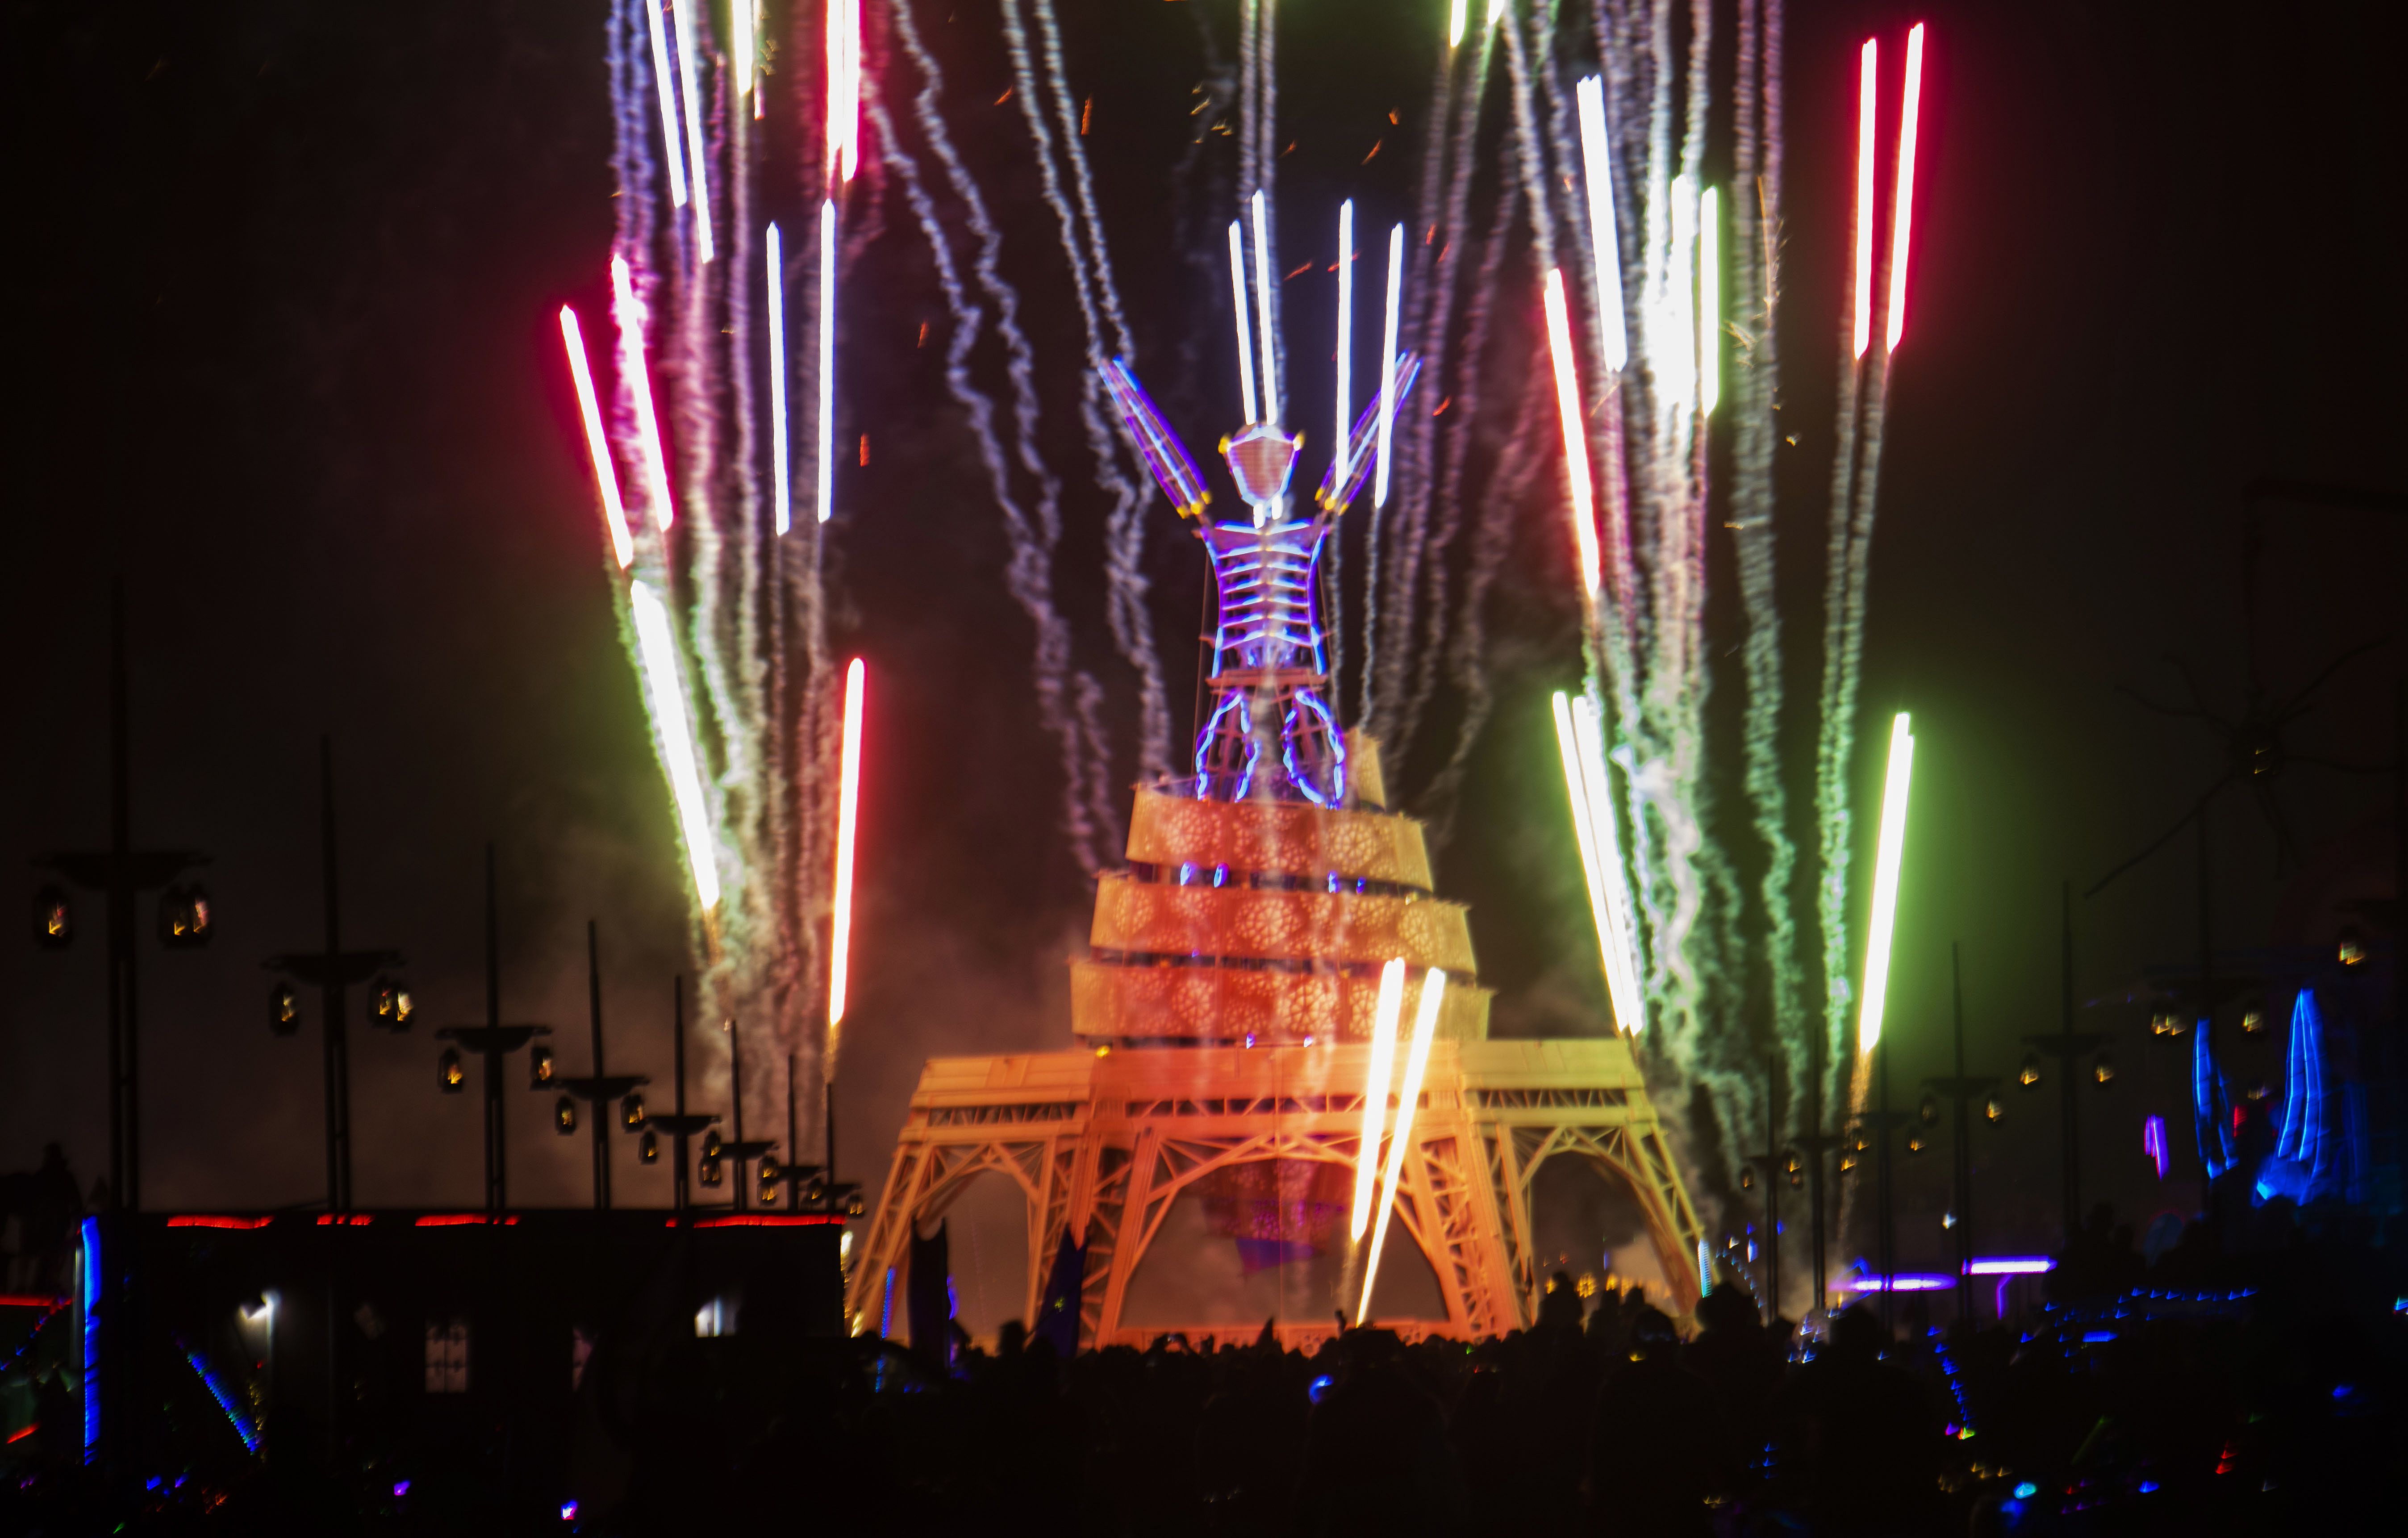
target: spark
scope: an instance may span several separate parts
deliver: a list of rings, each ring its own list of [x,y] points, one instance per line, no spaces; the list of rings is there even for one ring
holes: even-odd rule
[[[1339,280],[1339,303],[1336,358],[1336,400],[1333,453],[1342,459],[1348,452],[1351,400],[1351,367],[1353,300],[1353,204],[1351,198],[1341,203],[1340,213],[1338,274]]]
[[[1696,291],[1688,280],[1687,264],[1694,259],[1698,233],[1698,197],[1696,180],[1685,173],[1672,180],[1670,202],[1671,244],[1664,280],[1657,291],[1659,300],[1656,321],[1661,339],[1660,394],[1677,410],[1695,406],[1698,387]]]
[[[833,424],[833,374],[836,273],[836,213],[832,200],[824,200],[820,217],[820,271],[818,332],[817,423],[817,521],[824,525],[832,515]]]
[[[791,525],[790,482],[786,385],[789,368],[784,328],[782,246],[780,229],[773,222],[766,229],[766,275],[770,374],[769,380],[772,471],[775,533],[787,534]],[[745,0],[736,0],[740,10]]]
[[[1550,267],[1545,282],[1544,303],[1570,494],[1573,527],[1584,592],[1592,603],[1598,596],[1601,579],[1599,549],[1596,532],[1587,449],[1560,270]]]
[[[698,903],[707,914],[717,906],[720,895],[710,826],[670,621],[666,608],[650,584],[639,579],[630,582],[631,609],[663,754],[679,810],[681,830]]]
[[[1411,1049],[1399,1091],[1397,1119],[1385,1163],[1383,1188],[1356,1318],[1367,1319],[1379,1261],[1397,1198],[1417,1104],[1442,999],[1446,974],[1435,967],[1426,973],[1422,987]]]
[[[1383,1128],[1405,975],[1403,957],[1389,960],[1383,969],[1375,1011],[1373,1034],[1365,1093],[1363,1120],[1350,1230],[1351,1241],[1360,1243],[1369,1224],[1378,1183],[1381,1140]]]
[[[1403,268],[1403,224],[1393,226],[1389,244],[1384,309],[1383,340],[1374,508],[1385,507],[1391,481],[1391,453],[1397,393],[1396,375],[1399,338],[1401,280]]]
[[[1610,149],[1603,112],[1601,80],[1593,75],[1579,81],[1577,92],[1586,189],[1592,233],[1591,283],[1604,340],[1606,367],[1618,374],[1627,367],[1628,344],[1620,267],[1620,252],[1611,178]]]
[[[1230,265],[1243,418],[1244,424],[1251,424],[1258,421],[1247,295],[1241,223],[1233,219],[1228,227]]]
[[[1261,364],[1261,379],[1265,422],[1276,424],[1283,414],[1277,376],[1275,334],[1271,315],[1272,293],[1269,277],[1270,260],[1264,194],[1257,189],[1251,197],[1257,313]]]
[[[707,177],[708,142],[703,133],[703,122],[694,63],[695,49],[692,12],[693,0],[674,0],[680,80],[689,148],[699,261],[706,266],[715,258]]]
[[[1552,698],[1559,748],[1611,1003],[1619,1025],[1635,1034],[1644,1029],[1645,1019],[1628,939],[1627,905],[1604,759],[1598,750],[1594,719],[1584,698],[1575,704],[1560,690]]]
[[[1697,366],[1698,381],[1698,410],[1701,416],[1711,416],[1718,404],[1720,386],[1720,293],[1719,215],[1717,189],[1707,187],[1700,195],[1698,232],[1698,303]]]
[[[674,207],[683,208],[688,201],[683,164],[683,147],[674,98],[668,46],[658,0],[643,0],[649,22],[653,79],[662,123],[666,164]]]
[[[857,657],[849,662],[844,697],[836,868],[833,894],[828,1015],[830,1037],[828,1055],[832,1062],[835,1056],[835,1038],[846,1009],[849,976],[849,954],[855,867],[855,831],[857,819],[865,681],[865,663]]]
[[[575,385],[584,431],[618,566],[624,570],[633,560],[633,549],[609,445],[590,372],[579,320],[571,308],[563,306],[560,312],[561,328]]]
[[[1874,192],[1874,157],[1873,137],[1876,115],[1877,39],[1867,38],[1860,51],[1859,121],[1854,241],[1855,305],[1853,341],[1855,357],[1861,359],[1870,345],[1872,277],[1872,207]]]
[[[1453,49],[1460,46],[1466,30],[1468,19],[1469,0],[1452,0],[1449,25],[1449,48]]]
[[[1885,348],[1894,352],[1902,338],[1905,316],[1905,293],[1912,224],[1914,180],[1916,154],[1925,26],[1919,22],[1909,32],[1902,115],[1894,203]]]
[[[1858,1028],[1859,1051],[1870,1053],[1878,1042],[1882,1028],[1900,872],[1914,742],[1907,712],[1895,715],[1884,796]]]
[[[634,293],[630,269],[624,256],[612,257],[613,315],[620,333],[624,378],[631,395],[646,485],[658,528],[665,532],[672,526],[675,518],[662,439],[645,357],[644,311]]]

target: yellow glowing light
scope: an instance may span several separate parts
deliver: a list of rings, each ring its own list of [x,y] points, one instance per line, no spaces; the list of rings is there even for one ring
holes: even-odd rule
[[[1391,959],[1383,969],[1375,1013],[1371,1055],[1366,1085],[1360,1147],[1349,1239],[1359,1243],[1369,1224],[1378,1180],[1379,1156],[1393,1064],[1397,1028],[1400,1013],[1405,970],[1402,957]]]
[[[707,913],[719,902],[720,887],[714,866],[714,846],[670,620],[665,605],[648,583],[638,579],[630,583],[631,609],[653,713],[677,806],[697,901]]]
[[[1553,698],[1560,752],[1611,1001],[1618,1025],[1634,1033],[1644,1030],[1645,1019],[1636,975],[1611,795],[1595,719],[1584,698],[1574,702],[1559,690]]]
[[[1365,1271],[1365,1279],[1357,1314],[1358,1321],[1368,1319],[1378,1263],[1394,1208],[1416,1109],[1445,986],[1445,972],[1434,967],[1426,973],[1421,990],[1412,1042],[1399,1092],[1397,1120],[1387,1155],[1383,1193]]]
[[[865,674],[864,661],[856,656],[848,667],[844,699],[836,874],[834,890],[829,993],[830,1058],[834,1056],[836,1034],[845,1013],[849,966],[849,948],[855,866],[854,841],[857,815]]]
[[[1893,938],[1914,744],[1908,712],[1899,712],[1894,719],[1886,780],[1885,788],[1858,1029],[1859,1050],[1870,1053],[1880,1041]]]
[[[1560,270],[1550,267],[1545,280],[1544,304],[1570,494],[1573,527],[1584,592],[1593,602],[1600,591],[1601,572],[1584,429]]]
[[[577,316],[571,308],[565,306],[560,309],[560,322],[589,450],[618,566],[624,570],[632,561],[634,553],[609,445],[600,412]]]

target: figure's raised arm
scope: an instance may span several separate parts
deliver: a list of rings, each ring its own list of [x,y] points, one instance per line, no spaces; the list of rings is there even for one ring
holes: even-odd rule
[[[1159,485],[1182,517],[1199,517],[1210,497],[1195,462],[1124,362],[1116,356],[1103,367],[1102,377],[1132,440]]]
[[[1338,513],[1351,503],[1374,467],[1379,433],[1380,397],[1376,393],[1354,424],[1342,454],[1335,455],[1314,499],[1326,512]],[[1392,403],[1401,408],[1416,381],[1420,366],[1418,355],[1409,351],[1397,355]]]

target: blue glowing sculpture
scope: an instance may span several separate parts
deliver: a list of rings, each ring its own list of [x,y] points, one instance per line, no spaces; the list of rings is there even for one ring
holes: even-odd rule
[[[1320,560],[1329,533],[1374,468],[1379,405],[1367,407],[1324,478],[1308,516],[1291,508],[1288,488],[1302,438],[1266,423],[1250,424],[1220,446],[1240,495],[1252,511],[1249,522],[1213,522],[1204,512],[1211,497],[1193,459],[1125,364],[1114,358],[1102,374],[1133,441],[1159,484],[1182,517],[1194,518],[1211,560],[1219,598],[1210,684],[1214,699],[1195,743],[1194,796],[1202,800],[1301,800],[1327,808],[1342,803],[1346,785],[1344,737],[1325,694],[1329,683],[1319,608]],[[1403,401],[1417,377],[1418,358],[1405,352],[1397,358],[1392,401]]]

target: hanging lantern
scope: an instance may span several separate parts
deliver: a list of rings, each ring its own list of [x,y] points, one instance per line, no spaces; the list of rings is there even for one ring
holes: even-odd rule
[[[161,896],[158,910],[158,936],[163,944],[171,948],[193,948],[207,945],[212,935],[209,900],[204,887],[179,884],[168,887]]]
[[[767,1207],[775,1205],[781,1185],[780,1169],[774,1156],[764,1156],[758,1171],[759,1181],[758,1198],[761,1205]]]
[[[1936,1095],[1928,1091],[1921,1099],[1917,1114],[1920,1121],[1925,1127],[1935,1126],[1939,1118],[1939,1106]]]
[[[554,1119],[556,1130],[563,1135],[572,1134],[577,1129],[578,1116],[576,1101],[572,1097],[563,1095],[555,1101]]]
[[[298,1032],[301,1024],[297,992],[289,981],[279,980],[272,987],[269,1004],[269,1022],[272,1033],[280,1037],[291,1037]]]
[[[706,1156],[701,1161],[699,1168],[700,1182],[704,1186],[716,1188],[724,1182],[724,1159],[713,1156]]]
[[[632,1132],[644,1129],[647,1120],[645,1102],[640,1092],[630,1092],[621,1100],[620,1114],[624,1129]]]
[[[1784,1169],[1792,1189],[1800,1188],[1804,1183],[1804,1164],[1799,1153],[1793,1148],[1784,1153]]]
[[[1919,1128],[1910,1130],[1905,1143],[1905,1147],[1908,1154],[1914,1155],[1923,1151],[1926,1145],[1925,1141]]]
[[[2265,1024],[2265,1014],[2260,1007],[2254,1003],[2244,1011],[2242,1021],[2242,1028],[2246,1033],[2255,1034],[2264,1029]]]
[[[1756,1174],[1752,1164],[1742,1164],[1738,1173],[1738,1186],[1742,1192],[1754,1189]]]
[[[806,1184],[802,1199],[805,1204],[815,1207],[823,1206],[826,1201],[828,1194],[827,1183],[824,1175],[814,1175]]]
[[[2114,1077],[2114,1070],[2110,1053],[2103,1049],[2096,1055],[2094,1070],[2097,1082],[2101,1088],[2109,1086]]]
[[[1840,1173],[1843,1176],[1854,1175],[1859,1161],[1859,1156],[1853,1148],[1842,1153],[1840,1162]]]
[[[656,1133],[648,1128],[642,1132],[638,1147],[639,1163],[650,1165],[657,1163],[659,1157],[659,1141]]]
[[[408,1029],[414,1012],[414,1003],[406,984],[387,974],[380,974],[371,983],[369,1024],[373,1027],[397,1032]]]
[[[552,1084],[555,1076],[554,1056],[551,1048],[538,1043],[530,1049],[531,1087],[539,1089]]]
[[[465,1068],[461,1055],[456,1048],[445,1048],[438,1060],[438,1071],[441,1088],[446,1093],[460,1093],[465,1083]]]
[[[2042,1077],[2039,1054],[2035,1051],[2028,1051],[2025,1056],[2017,1077],[2019,1085],[2026,1089],[2034,1088]]]
[[[1859,1158],[1870,1152],[1870,1143],[1860,1130],[1854,1136],[1851,1152]]]
[[[33,930],[36,944],[48,949],[64,949],[71,943],[73,935],[71,904],[64,889],[55,884],[48,884],[39,889],[35,896],[33,907]]]
[[[714,1128],[706,1131],[701,1146],[701,1157],[707,1160],[718,1160],[723,1155],[724,1143],[716,1128]]]
[[[850,1187],[844,1199],[844,1213],[847,1217],[858,1219],[866,1214],[866,1198],[858,1186]]]
[[[1985,1112],[1988,1120],[1995,1123],[2002,1119],[2004,1113],[2003,1101],[1995,1094],[1991,1094],[1985,1103]]]

